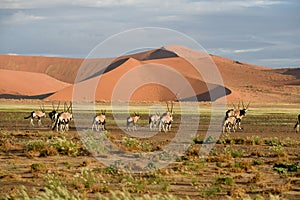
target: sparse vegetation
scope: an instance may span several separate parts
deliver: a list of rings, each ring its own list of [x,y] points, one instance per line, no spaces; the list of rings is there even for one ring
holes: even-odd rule
[[[57,137],[53,137],[55,138],[47,139],[42,139],[30,141],[26,144],[25,151],[26,155],[33,156],[31,155],[36,155],[44,157],[45,156],[53,156],[58,154],[72,156],[77,156],[78,154],[78,150],[79,146],[72,141],[67,139],[64,136],[63,138]]]
[[[261,113],[256,114],[255,119],[251,115],[251,111],[244,121],[244,130],[228,134],[223,134],[219,137],[205,135],[210,118],[207,109],[201,117],[201,122],[197,133],[189,145],[186,152],[180,155],[176,152],[162,151],[166,145],[170,144],[176,132],[156,134],[153,138],[140,138],[125,134],[114,124],[107,123],[108,131],[96,132],[85,130],[83,137],[79,137],[76,132],[72,130],[67,133],[57,133],[44,129],[32,128],[27,131],[28,121],[18,130],[6,126],[5,130],[0,129],[0,184],[4,186],[0,192],[0,199],[196,199],[203,198],[218,199],[222,198],[235,199],[284,199],[286,194],[296,193],[300,175],[299,154],[300,144],[299,137],[291,129],[290,124],[282,126],[278,125],[280,117],[285,116],[290,120],[293,116],[287,112],[283,115],[282,110],[274,112],[279,114],[273,118],[271,114],[266,116]],[[108,140],[122,151],[129,151],[132,157],[138,159],[143,158],[155,151],[159,151],[158,155],[144,164],[147,173],[130,173],[126,167],[137,167],[125,159],[114,158],[113,162],[108,166],[101,162],[102,158],[110,158],[108,153],[115,153],[106,145]],[[205,144],[214,146],[207,156],[200,156],[199,151]],[[145,132],[147,120],[141,120],[139,129]],[[179,127],[179,117],[177,113],[174,123],[174,131]],[[170,163],[162,168],[156,161],[170,162]],[[142,119],[147,119],[147,112],[142,110]],[[20,114],[12,112],[10,118],[18,116]],[[271,124],[266,124],[265,120],[271,118]],[[2,123],[9,124],[9,120],[2,119]]]

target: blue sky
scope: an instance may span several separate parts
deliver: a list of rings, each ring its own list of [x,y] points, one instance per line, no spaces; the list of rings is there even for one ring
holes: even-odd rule
[[[246,1],[240,0],[171,0],[167,1],[155,0],[116,0],[112,1],[106,0],[54,0],[50,1],[34,0],[27,1],[21,0],[0,0],[0,54],[12,54],[69,57],[86,57],[93,48],[106,39],[113,35],[133,28],[150,27],[161,27],[178,31],[192,38],[202,45],[205,49],[209,53],[245,62],[274,68],[285,67],[300,67],[300,4],[298,0],[250,0]]]

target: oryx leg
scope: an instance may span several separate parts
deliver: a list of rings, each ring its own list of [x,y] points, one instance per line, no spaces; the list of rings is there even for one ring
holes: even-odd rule
[[[163,126],[163,131],[166,132],[167,132],[166,127],[167,126],[166,123],[163,123],[162,128]]]
[[[32,118],[30,119],[30,123],[33,127],[34,126],[34,122],[33,124],[34,119]]]
[[[92,131],[93,131],[95,127],[96,131],[98,131],[98,123],[96,119],[97,118],[94,118],[92,126]]]
[[[99,131],[100,130],[100,126],[99,122],[96,122],[96,131]]]
[[[168,126],[168,131],[171,131],[171,126],[172,126],[171,122]]]
[[[64,126],[62,122],[60,125],[60,131],[63,132],[64,128]]]
[[[238,118],[236,120],[236,125],[237,129],[242,130],[241,124],[241,120],[242,119]]]
[[[105,121],[101,123],[101,127],[102,131],[105,131],[106,129],[106,121]]]
[[[93,121],[92,128],[92,132],[93,130],[95,125]]]
[[[155,124],[152,120],[150,123],[150,129],[151,131],[155,128]]]
[[[41,126],[42,125],[41,121],[41,118],[39,116],[38,119],[38,126]]]

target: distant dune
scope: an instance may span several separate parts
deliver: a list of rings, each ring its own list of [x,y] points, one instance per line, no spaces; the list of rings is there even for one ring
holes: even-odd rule
[[[9,98],[13,95],[38,97],[48,100],[70,101],[74,96],[77,100],[98,101],[105,100],[158,101],[175,100],[196,101],[231,101],[272,102],[300,102],[300,83],[299,79],[300,69],[283,69],[275,70],[265,67],[248,64],[241,61],[232,60],[179,46],[166,46],[161,48],[139,53],[112,58],[96,58],[88,59],[58,58],[26,56],[14,56],[0,55],[0,65],[2,81],[0,87],[0,97]],[[216,73],[220,73],[221,80],[217,79]]]
[[[19,97],[24,98],[29,98],[34,96],[38,98],[43,96],[49,94],[49,95],[70,85],[66,83],[59,81],[45,74],[39,73],[28,72],[8,70],[3,70],[3,68],[0,72],[0,97],[6,97],[15,98]]]
[[[4,55],[0,55],[0,69],[3,69],[19,71],[33,72],[40,73],[44,73],[52,77],[61,81],[69,83],[73,83],[77,73],[77,71],[84,59],[68,58],[57,58],[53,57],[35,56],[26,56]]]

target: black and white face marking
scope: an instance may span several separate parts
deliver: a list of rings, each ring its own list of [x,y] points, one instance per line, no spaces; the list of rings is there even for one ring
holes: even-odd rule
[[[132,131],[136,131],[137,130],[136,125],[137,121],[140,119],[140,115],[138,113],[134,113],[134,116],[129,116],[126,121],[127,130],[130,131],[130,126],[132,129]]]

